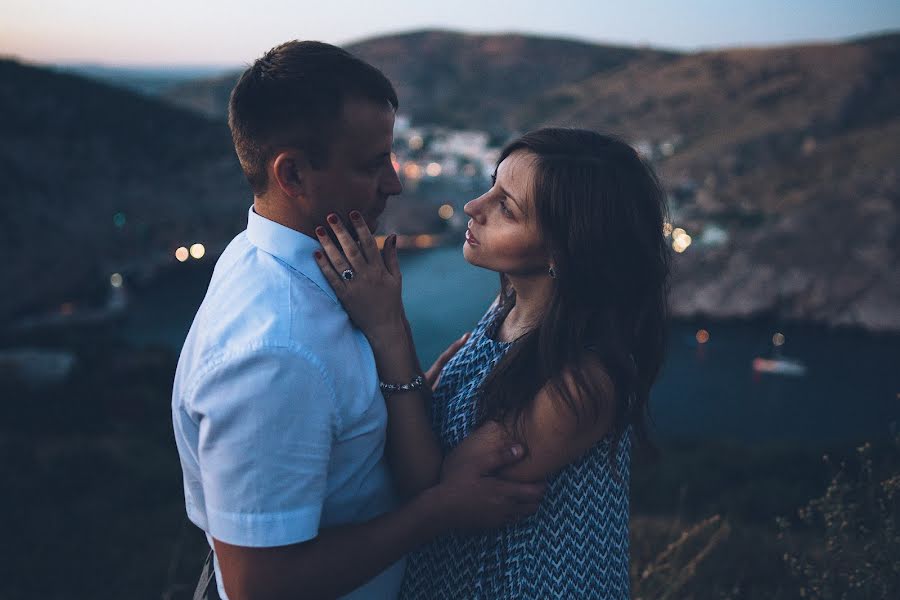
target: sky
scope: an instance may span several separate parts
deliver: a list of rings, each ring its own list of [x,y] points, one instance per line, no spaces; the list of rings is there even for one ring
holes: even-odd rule
[[[290,39],[317,39],[339,45],[385,34],[427,28],[449,29],[477,33],[516,32],[578,39],[601,43],[648,46],[690,51],[724,47],[779,45],[815,41],[842,40],[869,33],[900,30],[900,3],[896,0],[624,0],[559,0],[527,1],[453,0],[433,3],[422,0],[396,0],[389,2],[330,0],[315,2],[300,0],[150,0],[0,0],[0,54],[38,63],[94,63],[112,65],[217,65],[228,66],[248,64],[270,47]]]

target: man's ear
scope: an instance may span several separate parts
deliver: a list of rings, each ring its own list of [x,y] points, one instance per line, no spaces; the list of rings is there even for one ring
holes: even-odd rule
[[[309,167],[308,163],[302,153],[290,149],[277,153],[273,162],[272,174],[274,181],[284,194],[292,198],[298,198],[306,195],[306,179],[305,175]]]

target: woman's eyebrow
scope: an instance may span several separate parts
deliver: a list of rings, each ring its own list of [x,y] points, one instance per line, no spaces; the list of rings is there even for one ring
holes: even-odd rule
[[[521,213],[525,214],[525,212],[522,208],[522,206],[516,198],[514,197],[497,181],[496,184],[499,190],[507,197],[514,202],[518,209]]]

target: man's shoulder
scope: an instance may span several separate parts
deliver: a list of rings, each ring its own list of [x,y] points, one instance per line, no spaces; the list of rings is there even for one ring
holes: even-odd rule
[[[223,256],[216,268],[200,311],[220,322],[234,320],[244,323],[258,333],[271,333],[299,318],[326,312],[341,312],[340,308],[316,283],[278,258],[248,243]]]
[[[183,350],[197,357],[197,364],[209,363],[226,356],[234,356],[259,348],[302,348],[314,355],[316,348],[322,347],[322,341],[348,325],[348,318],[343,310],[312,281],[275,257],[248,244],[240,244],[237,237],[223,254],[217,264],[206,295],[196,315]]]
[[[233,395],[240,396],[265,390],[266,396],[275,399],[279,396],[278,390],[292,392],[300,389],[294,385],[298,380],[309,386],[315,382],[329,390],[334,390],[334,375],[322,357],[310,346],[282,335],[263,334],[256,336],[234,336],[219,345],[193,341],[189,337],[184,346],[177,365],[173,389],[173,400],[182,405],[194,404],[198,389],[211,386],[218,391],[214,395],[221,398]]]

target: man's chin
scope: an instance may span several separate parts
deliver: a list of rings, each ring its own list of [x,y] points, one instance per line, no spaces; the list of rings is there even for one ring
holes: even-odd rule
[[[374,236],[379,224],[377,221],[371,221],[366,218],[366,224],[369,231]],[[349,229],[351,236],[357,241],[359,241],[359,237],[356,231],[355,227]]]

